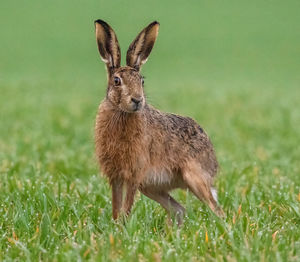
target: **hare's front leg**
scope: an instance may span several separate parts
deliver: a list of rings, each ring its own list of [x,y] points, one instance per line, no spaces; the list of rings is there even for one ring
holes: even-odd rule
[[[113,218],[115,221],[118,217],[122,206],[123,190],[123,181],[119,179],[116,178],[111,181],[112,191],[112,206]]]
[[[131,211],[132,206],[134,202],[134,199],[138,186],[136,183],[131,182],[127,182],[126,185],[126,196],[124,204],[123,209],[126,215],[129,215]]]

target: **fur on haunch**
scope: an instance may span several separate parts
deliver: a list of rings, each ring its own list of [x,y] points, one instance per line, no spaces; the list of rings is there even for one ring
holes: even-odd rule
[[[102,20],[95,21],[98,48],[102,59],[106,64],[108,73],[108,84],[106,97],[100,104],[96,120],[95,131],[95,137],[96,153],[102,173],[108,177],[112,190],[113,219],[117,219],[122,209],[128,215],[134,202],[134,197],[137,190],[152,199],[158,202],[170,213],[174,213],[180,225],[185,209],[174,199],[169,195],[170,191],[177,188],[188,189],[192,192],[201,200],[207,203],[214,212],[219,215],[223,214],[222,210],[217,206],[216,191],[212,189],[213,179],[217,173],[218,165],[212,144],[206,133],[193,119],[173,114],[164,113],[147,104],[144,93],[143,78],[140,73],[140,68],[146,61],[153,47],[158,33],[159,23],[155,21],[142,30],[130,46],[127,53],[127,66],[120,67],[120,49],[116,35],[110,26]],[[126,195],[123,201],[123,190],[126,186]]]

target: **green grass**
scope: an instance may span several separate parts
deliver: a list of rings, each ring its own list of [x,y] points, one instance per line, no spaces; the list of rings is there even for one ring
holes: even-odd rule
[[[300,261],[300,132],[299,88],[300,78],[300,6],[299,1],[157,1],[82,1],[13,1],[3,0],[0,9],[0,192],[0,261],[34,261],[41,260],[72,261],[89,260],[96,261],[254,261]],[[196,119],[209,133],[215,146],[221,169],[216,182],[220,203],[227,215],[225,219],[217,218],[189,192],[175,191],[173,195],[188,209],[182,228],[167,226],[165,211],[157,204],[143,196],[137,196],[133,212],[126,222],[114,222],[111,217],[111,197],[107,181],[99,175],[94,153],[93,128],[97,108],[105,93],[106,73],[98,55],[94,35],[93,20],[98,18],[108,21],[116,31],[124,54],[130,42],[143,27],[154,19],[160,20],[161,28],[157,43],[143,71],[146,76],[146,90],[150,103],[163,110],[188,115]]]

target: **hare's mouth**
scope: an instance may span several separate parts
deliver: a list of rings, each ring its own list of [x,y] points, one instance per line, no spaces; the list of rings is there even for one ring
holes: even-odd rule
[[[121,111],[128,113],[136,113],[142,110],[143,106],[142,104],[137,104],[139,105],[133,104],[129,104],[131,105],[126,106],[126,108],[122,107],[120,107]]]

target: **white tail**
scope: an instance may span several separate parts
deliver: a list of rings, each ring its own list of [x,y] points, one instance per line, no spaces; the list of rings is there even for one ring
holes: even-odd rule
[[[215,201],[218,202],[218,197],[217,190],[215,188],[211,187],[211,192]]]

